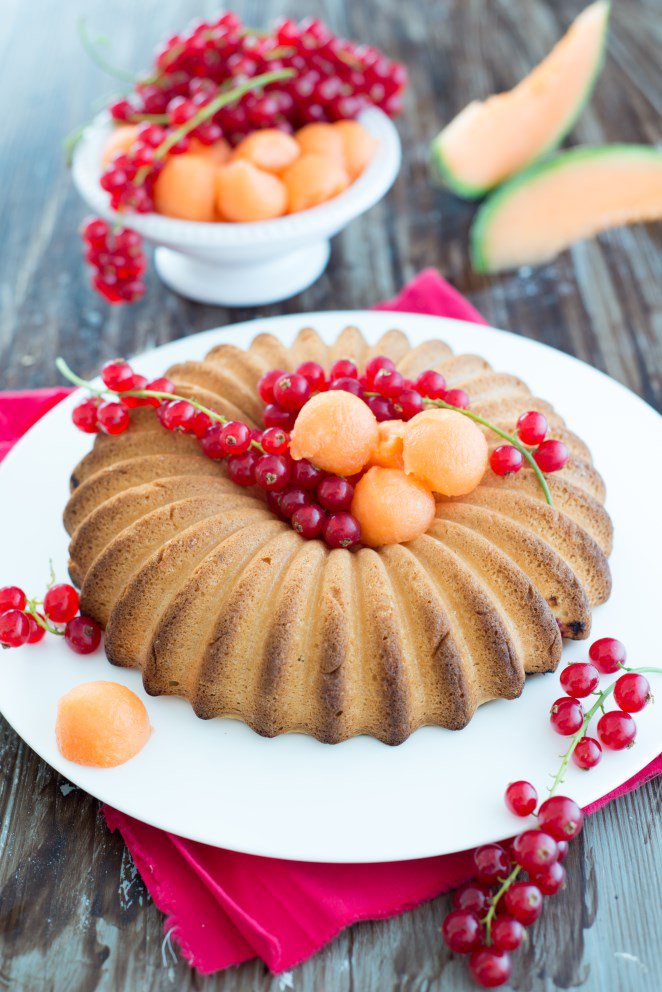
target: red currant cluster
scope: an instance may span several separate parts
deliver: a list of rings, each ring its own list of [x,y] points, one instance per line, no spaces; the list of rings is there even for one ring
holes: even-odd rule
[[[328,379],[322,366],[315,362],[306,362],[299,366],[294,373],[287,373],[282,370],[273,370],[265,374],[258,383],[259,394],[267,405],[264,414],[264,424],[291,430],[299,411],[314,393],[337,389],[353,393],[367,404],[379,422],[393,419],[409,420],[424,409],[424,400],[439,400],[458,409],[467,409],[470,399],[463,389],[447,389],[443,374],[430,370],[424,371],[415,382],[402,376],[391,359],[379,355],[368,362],[364,373],[360,375],[355,363],[346,359],[337,360],[331,367]]]
[[[142,249],[142,237],[134,231],[126,228],[112,231],[108,223],[101,218],[88,218],[80,229],[85,247],[85,259],[94,271],[92,286],[111,304],[132,303],[142,297],[145,287],[141,278],[146,268],[146,257]]]
[[[544,414],[534,411],[522,413],[517,422],[516,434],[523,445],[535,448],[532,455],[539,468],[546,473],[558,471],[564,467],[569,457],[568,449],[562,441],[553,439],[545,439],[548,431],[548,424]],[[524,464],[525,456],[520,449],[511,444],[504,444],[495,448],[490,455],[490,465],[495,474],[502,476],[520,471]]]
[[[553,795],[561,783],[571,758],[579,768],[588,769],[598,763],[602,750],[599,741],[584,735],[597,709],[603,710],[597,730],[602,745],[614,751],[632,745],[636,729],[630,713],[641,711],[651,698],[649,684],[641,670],[628,670],[602,691],[597,691],[600,673],[611,674],[624,669],[626,654],[623,644],[612,638],[602,638],[591,645],[589,655],[592,663],[571,663],[561,672],[560,682],[570,695],[556,701],[552,708],[552,725],[557,732],[573,738],[554,779],[549,798],[538,807],[538,793],[530,782],[521,780],[510,783],[505,792],[505,802],[510,812],[520,817],[537,816],[537,827],[525,830],[508,843],[484,845],[473,852],[475,879],[455,891],[453,898],[453,908],[443,921],[442,934],[447,945],[454,953],[469,954],[469,970],[480,987],[495,988],[507,983],[511,973],[510,953],[522,943],[526,929],[541,915],[544,897],[556,894],[564,885],[566,873],[562,863],[568,853],[568,843],[582,831],[583,814],[577,803],[569,797]],[[604,713],[604,704],[612,692],[620,709]],[[596,701],[584,715],[579,699],[596,695]],[[662,673],[662,669],[647,668],[642,671]],[[522,871],[527,873],[527,881],[519,878]]]
[[[227,11],[214,20],[195,22],[184,32],[169,37],[156,52],[154,73],[149,79],[139,82],[130,98],[117,101],[109,108],[114,120],[131,122],[145,115],[166,115],[168,123],[176,126],[188,120],[215,97],[227,80],[243,80],[271,70],[290,69],[294,72],[287,82],[270,84],[217,113],[194,132],[199,140],[211,144],[222,135],[235,143],[255,128],[276,127],[291,131],[309,122],[353,118],[367,105],[378,106],[391,116],[400,112],[407,75],[405,67],[388,59],[376,49],[337,37],[319,20],[310,18],[298,23],[285,18],[277,22],[271,32],[259,33],[246,28],[237,14]]]
[[[55,584],[51,583],[42,601],[27,598],[23,590],[16,586],[0,587],[0,646],[8,648],[41,642],[47,632],[64,637],[66,644],[76,653],[89,654],[99,646],[101,639],[101,628],[93,619],[79,614],[79,597],[77,592],[70,584]]]

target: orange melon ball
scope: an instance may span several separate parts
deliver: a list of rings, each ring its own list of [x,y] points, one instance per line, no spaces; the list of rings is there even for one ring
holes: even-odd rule
[[[355,395],[341,390],[332,390],[316,395],[309,400],[298,414],[291,436],[290,453],[295,460],[308,459],[317,467],[325,471],[345,476],[354,475],[363,469],[377,444],[379,435],[377,421],[369,407]]]
[[[235,222],[263,221],[281,216],[286,211],[287,201],[287,193],[284,185],[276,176],[257,168],[250,162],[243,160],[235,160],[218,170],[216,181],[216,204],[219,212],[225,219]]]
[[[230,146],[226,140],[222,138],[210,145],[206,145],[194,137],[190,142],[188,154],[193,154],[210,160],[214,165],[219,166],[224,165],[229,159],[231,155],[231,150]]]
[[[331,125],[340,134],[343,144],[345,166],[351,181],[355,180],[363,171],[374,156],[378,143],[377,139],[366,130],[361,124],[354,120],[342,120]]]
[[[406,425],[402,420],[391,420],[378,423],[379,436],[377,445],[370,457],[369,465],[393,468],[403,469],[403,444]]]
[[[283,172],[282,179],[287,189],[288,199],[288,213],[294,213],[317,206],[343,192],[349,184],[349,178],[343,166],[334,159],[311,153],[301,155],[296,161]]]
[[[479,483],[487,468],[488,448],[485,437],[477,425],[459,412],[439,409],[429,409],[417,414],[406,426],[403,448],[404,468],[407,473],[414,475],[434,491],[447,496],[461,496],[473,491]]]
[[[215,189],[217,168],[211,159],[196,154],[186,153],[181,155],[173,156],[167,160],[154,185],[154,197],[155,207],[158,212],[167,216],[190,221],[211,222],[215,219]]]
[[[120,125],[113,130],[108,139],[104,147],[101,158],[102,167],[108,166],[114,157],[119,154],[126,153],[136,140],[138,129],[137,125]]]
[[[234,159],[246,159],[258,168],[269,172],[280,173],[300,156],[300,147],[293,137],[275,128],[267,128],[250,134],[240,142],[234,152]]]
[[[59,750],[65,758],[82,765],[101,767],[114,767],[127,761],[138,753],[147,742],[151,734],[151,727],[145,706],[135,693],[119,683],[103,681],[92,681],[75,686],[59,700],[56,724],[56,737]]]
[[[295,135],[295,139],[300,149],[303,154],[317,154],[335,161],[344,168],[345,164],[345,153],[342,135],[334,126],[328,123],[311,123],[301,128]]]
[[[410,541],[427,531],[435,517],[435,501],[433,495],[421,482],[399,469],[374,466],[369,469],[356,485],[351,510],[361,526],[361,542],[371,547]]]

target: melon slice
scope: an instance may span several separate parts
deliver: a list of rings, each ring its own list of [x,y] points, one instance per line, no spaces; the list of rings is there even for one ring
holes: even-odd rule
[[[512,90],[492,96],[485,101],[473,101],[449,123],[431,143],[431,163],[433,176],[463,198],[477,198],[557,146],[571,129],[588,99],[602,67],[610,9],[609,0],[597,0],[577,17],[564,36],[542,62]]]
[[[526,170],[496,191],[481,207],[476,216],[471,233],[472,264],[476,271],[493,272],[524,265],[533,265],[547,261],[571,244],[609,228],[631,223],[662,218],[662,151],[652,146],[617,144],[601,147],[582,147],[563,152]]]

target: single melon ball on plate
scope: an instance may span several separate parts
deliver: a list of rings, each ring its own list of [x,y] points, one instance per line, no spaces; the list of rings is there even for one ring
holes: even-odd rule
[[[405,472],[415,476],[432,490],[446,496],[459,496],[467,494],[475,489],[486,471],[488,459],[488,445],[483,433],[475,423],[461,413],[437,408],[423,411],[409,421],[404,435],[403,456]]]
[[[120,125],[113,130],[107,140],[103,150],[101,160],[102,166],[106,167],[110,164],[114,157],[120,154],[127,153],[136,140],[138,131],[137,125]]]
[[[340,134],[343,144],[345,166],[351,181],[355,180],[364,170],[374,156],[378,143],[377,139],[358,122],[354,120],[341,120],[331,126]]]
[[[411,541],[427,531],[435,517],[435,501],[431,492],[418,480],[399,469],[374,466],[369,469],[356,484],[351,511],[361,526],[361,542],[371,547]]]
[[[301,153],[299,145],[293,137],[275,128],[268,128],[254,132],[243,139],[235,149],[233,159],[246,159],[260,169],[277,174],[281,172],[295,161]]]
[[[349,178],[343,165],[334,159],[313,153],[304,153],[282,173],[282,179],[287,189],[288,199],[288,213],[294,213],[317,206],[333,198],[345,190],[349,183]]]
[[[295,460],[308,459],[318,468],[338,475],[351,476],[361,471],[367,463],[378,442],[379,436],[377,419],[367,405],[355,395],[341,390],[333,390],[313,396],[299,412],[291,433],[290,454]]]
[[[154,184],[154,200],[156,211],[169,217],[198,222],[213,222],[215,218],[215,190],[217,167],[211,159],[197,154],[187,153],[169,157]]]
[[[217,208],[223,219],[234,222],[254,222],[277,218],[285,212],[287,204],[287,195],[285,187],[278,177],[260,169],[247,160],[237,159],[218,170],[216,184]]]
[[[59,700],[56,724],[56,737],[59,750],[65,758],[82,765],[100,767],[114,767],[124,763],[137,754],[147,742],[151,734],[151,727],[145,706],[135,693],[121,684],[104,681],[92,681],[75,686]]]
[[[334,160],[345,169],[345,152],[343,138],[341,132],[337,130],[335,126],[328,123],[316,122],[303,126],[295,135],[295,139],[300,149],[303,154],[316,154]]]

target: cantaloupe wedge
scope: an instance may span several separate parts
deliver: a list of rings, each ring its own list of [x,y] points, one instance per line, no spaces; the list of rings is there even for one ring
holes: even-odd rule
[[[609,228],[631,223],[662,219],[662,151],[652,146],[617,144],[603,147],[582,147],[563,152],[526,170],[496,191],[481,207],[476,216],[471,233],[472,264],[476,271],[493,272],[524,265],[533,265],[547,261],[571,244]]]
[[[610,8],[609,0],[597,0],[577,17],[564,36],[542,62],[512,90],[492,96],[484,101],[473,101],[452,120],[431,143],[431,164],[433,177],[449,187],[459,196],[471,199],[479,197],[557,146],[572,128],[591,93],[602,66]]]

